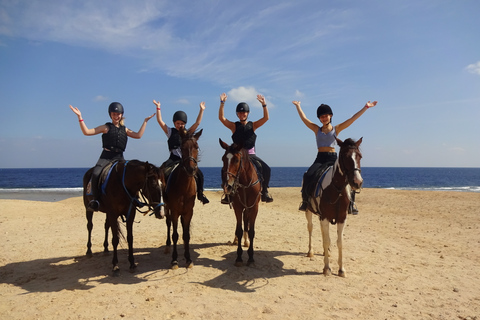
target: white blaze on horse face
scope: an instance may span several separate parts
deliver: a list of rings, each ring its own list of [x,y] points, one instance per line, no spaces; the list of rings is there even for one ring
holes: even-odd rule
[[[354,169],[358,169],[359,170],[354,170],[354,182],[360,189],[363,183],[363,179],[361,175],[359,166],[356,160],[356,153],[355,151],[351,154],[354,165]]]
[[[233,158],[233,154],[229,153],[226,155],[227,161],[227,184],[229,185],[233,185],[234,181],[234,177],[232,175],[228,174],[230,171],[231,162]]]

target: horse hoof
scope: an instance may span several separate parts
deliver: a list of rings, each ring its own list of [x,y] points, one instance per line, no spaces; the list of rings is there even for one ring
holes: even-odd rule
[[[112,272],[113,270],[113,275],[116,276],[118,276],[120,272],[120,268],[117,266],[119,265],[115,266],[114,265]]]
[[[338,271],[338,276],[341,277],[345,278],[346,276],[345,271],[341,270]]]
[[[171,268],[173,270],[177,270],[179,268],[178,263],[172,263]]]
[[[193,264],[194,266],[193,262],[191,262],[187,264],[187,269],[189,269],[193,268]]]
[[[236,267],[242,267],[243,266],[243,262],[241,261],[236,261],[235,264]]]
[[[134,272],[135,271],[138,264],[136,263],[133,264],[129,266],[131,267],[129,268],[130,272]]]
[[[326,268],[323,270],[323,274],[326,276],[330,276],[331,274],[331,270],[330,268]]]
[[[311,251],[307,253],[306,257],[310,257],[310,258],[314,257],[314,253]]]

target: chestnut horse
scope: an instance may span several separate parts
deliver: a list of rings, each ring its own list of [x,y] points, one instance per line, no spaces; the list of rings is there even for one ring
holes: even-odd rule
[[[312,213],[319,215],[322,235],[324,254],[324,267],[323,271],[324,275],[330,275],[331,271],[329,263],[329,249],[330,245],[329,224],[337,224],[337,235],[338,259],[339,268],[338,275],[345,278],[345,270],[343,264],[343,233],[348,210],[351,199],[351,191],[361,189],[363,182],[361,171],[360,161],[362,157],[359,147],[362,141],[362,138],[356,142],[351,139],[347,139],[343,142],[337,138],[337,142],[340,147],[339,157],[334,164],[326,169],[323,179],[319,179],[317,190],[318,195],[310,195],[306,212],[309,235],[309,251],[307,256],[313,256],[312,243],[311,239],[313,227],[312,217]]]
[[[221,180],[226,182],[223,186],[224,194],[229,197],[234,209],[236,217],[236,228],[235,233],[237,244],[237,256],[235,264],[237,266],[243,265],[242,255],[243,251],[241,243],[243,235],[248,236],[249,242],[245,242],[248,246],[248,257],[247,265],[254,264],[254,252],[253,245],[255,234],[255,221],[257,216],[260,197],[261,197],[261,185],[259,177],[253,163],[251,161],[247,150],[238,145],[234,144],[230,146],[226,143],[219,139],[221,147],[226,150],[222,158],[223,164],[222,174],[227,175]]]
[[[136,266],[133,255],[133,223],[137,208],[142,207],[146,205],[159,218],[162,204],[161,201],[162,194],[159,168],[151,164],[137,160],[121,161],[113,163],[108,176],[102,187],[99,210],[106,213],[105,229],[104,252],[108,252],[108,229],[112,228],[112,243],[114,251],[112,261],[114,273],[119,271],[117,253],[117,248],[121,232],[119,228],[118,218],[121,217],[126,221],[128,250],[128,259],[130,263],[130,269],[133,270]],[[88,204],[93,198],[88,191],[93,167],[85,173],[83,180],[83,196],[85,208],[87,208]],[[86,210],[88,237],[86,255],[92,256],[91,243],[91,234],[93,226],[93,212]],[[145,202],[138,201],[140,197]]]
[[[178,227],[178,218],[180,217],[183,230],[182,236],[184,243],[184,254],[187,268],[193,267],[193,263],[190,255],[190,225],[193,215],[193,210],[197,192],[197,188],[195,176],[198,169],[198,159],[199,147],[197,141],[202,133],[203,129],[196,133],[190,133],[185,130],[179,132],[182,140],[181,147],[182,158],[179,164],[171,173],[168,178],[168,181],[164,181],[164,190],[165,212],[167,227],[167,243],[166,252],[168,252],[171,244],[170,229],[173,223],[173,231],[172,235],[173,245],[173,249],[171,265],[172,269],[178,269],[178,262],[177,243],[179,238]]]

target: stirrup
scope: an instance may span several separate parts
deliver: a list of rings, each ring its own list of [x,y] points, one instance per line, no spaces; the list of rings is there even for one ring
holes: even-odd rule
[[[221,204],[230,204],[231,200],[230,202],[230,198],[229,195],[225,195],[221,200]]]
[[[300,205],[298,210],[301,211],[306,211],[307,209],[307,205],[308,205],[306,201],[302,201]]]

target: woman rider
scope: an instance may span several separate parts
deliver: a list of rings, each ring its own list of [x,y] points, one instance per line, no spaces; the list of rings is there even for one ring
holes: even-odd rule
[[[317,109],[317,116],[322,124],[322,128],[308,119],[302,110],[300,101],[293,101],[299,115],[304,124],[315,133],[318,151],[316,159],[304,175],[303,179],[302,196],[302,202],[298,210],[306,211],[309,194],[312,194],[316,182],[314,178],[319,170],[326,166],[335,162],[337,158],[337,154],[335,150],[336,141],[335,139],[341,132],[352,124],[368,109],[376,105],[377,101],[372,102],[368,101],[362,109],[355,114],[349,119],[333,127],[331,121],[333,114],[332,108],[325,104],[321,104]],[[354,207],[354,193],[352,193],[352,199],[351,210],[353,214],[358,214],[358,210]]]
[[[224,105],[227,98],[227,94],[223,93],[220,96],[219,120],[228,128],[232,131],[232,138],[233,142],[244,147],[248,152],[257,168],[259,163],[261,168],[258,168],[263,178],[262,185],[262,193],[261,200],[268,203],[274,201],[268,191],[271,172],[270,167],[261,159],[256,155],[255,150],[256,135],[255,131],[269,120],[269,115],[266,102],[263,95],[257,95],[257,100],[261,103],[263,111],[263,117],[255,122],[247,121],[250,110],[248,104],[244,102],[239,103],[236,108],[236,114],[240,121],[232,122],[225,118],[224,113]],[[229,204],[229,200],[225,197],[220,201],[225,204]],[[224,184],[225,175],[222,171],[222,181]]]
[[[135,132],[124,126],[124,109],[121,103],[117,102],[112,102],[107,109],[112,122],[108,122],[95,128],[89,129],[86,125],[79,109],[70,105],[70,109],[78,116],[80,127],[84,135],[88,136],[95,135],[102,133],[102,144],[103,150],[92,172],[91,185],[91,192],[94,199],[89,202],[86,210],[93,211],[98,211],[100,204],[99,205],[100,192],[98,187],[99,177],[101,172],[106,165],[113,161],[124,160],[123,153],[126,147],[128,137],[139,139],[143,136],[147,122],[155,115],[153,114],[145,119],[138,132]]]
[[[187,122],[187,116],[185,112],[181,111],[176,111],[173,116],[173,120],[174,128],[170,128],[163,120],[161,114],[160,102],[153,100],[153,102],[156,106],[157,121],[167,136],[168,138],[168,145],[170,153],[170,157],[161,166],[166,169],[173,168],[173,166],[181,161],[182,154],[181,153],[181,138],[178,131],[184,130]],[[195,177],[197,186],[197,198],[204,204],[210,203],[204,194],[204,177],[202,172],[199,168]],[[205,107],[205,102],[200,102],[200,109],[196,121],[188,130],[189,133],[194,133],[200,124],[202,120]]]

